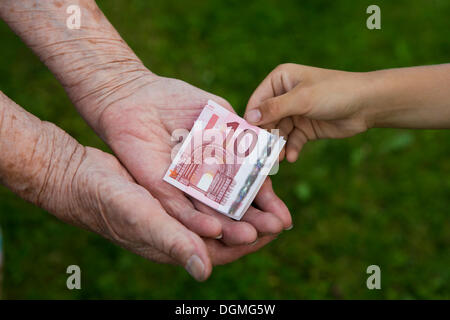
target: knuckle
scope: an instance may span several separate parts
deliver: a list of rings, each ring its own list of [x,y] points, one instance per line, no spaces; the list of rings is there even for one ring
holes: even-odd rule
[[[284,228],[284,225],[282,221],[278,218],[275,218],[270,227],[271,228],[270,233],[275,234],[281,233]]]
[[[266,113],[272,118],[278,116],[279,113],[281,108],[279,103],[278,100],[272,99],[274,100],[269,100],[266,105]]]
[[[293,69],[298,67],[299,66],[293,63],[284,63],[279,65],[278,65],[275,70],[276,72],[284,74],[289,74],[289,72],[293,70]]]
[[[181,261],[186,259],[191,255],[190,253],[194,251],[195,246],[192,239],[187,238],[180,235],[176,235],[172,238],[167,247],[164,251],[171,257],[176,260],[180,262],[184,262],[185,261]]]
[[[126,210],[128,211],[123,211],[120,218],[121,220],[121,224],[125,230],[133,230],[138,231],[144,224],[145,226],[145,219],[143,219],[142,215],[136,214],[135,212]]]
[[[298,96],[298,100],[301,101],[301,106],[302,114],[306,115],[311,111],[314,104],[314,96],[315,98],[314,92],[314,88],[303,88],[302,90],[298,90],[297,92]]]
[[[261,190],[271,190],[272,184],[271,178],[267,177],[263,184],[261,188]]]
[[[292,64],[290,63],[281,63],[283,64],[279,64],[275,69],[275,70],[280,71],[284,71],[289,68],[289,66]]]

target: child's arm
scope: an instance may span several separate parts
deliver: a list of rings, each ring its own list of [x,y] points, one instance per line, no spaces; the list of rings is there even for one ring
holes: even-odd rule
[[[283,135],[288,136],[288,143],[286,149],[288,161],[295,161],[301,148],[306,141],[321,138],[341,138],[351,136],[373,127],[424,128],[450,128],[450,64],[385,70],[363,73],[357,73],[323,69],[293,64],[287,64],[276,67],[255,91],[249,101],[245,117],[249,122],[269,128],[278,127]]]

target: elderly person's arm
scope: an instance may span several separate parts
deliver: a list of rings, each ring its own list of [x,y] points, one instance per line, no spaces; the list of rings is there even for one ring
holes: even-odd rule
[[[115,157],[99,150],[83,146],[65,132],[51,123],[42,121],[24,110],[0,91],[0,181],[19,196],[45,209],[64,221],[97,233],[125,248],[146,258],[157,262],[181,264],[197,280],[205,280],[211,272],[211,263],[205,243],[196,235],[166,213],[157,200],[145,189],[134,182],[132,178]]]
[[[291,218],[287,208],[274,192],[268,178],[254,201],[259,208],[251,207],[241,221],[232,221],[197,201],[189,199],[178,189],[161,180],[171,161],[171,151],[175,143],[171,138],[172,132],[177,129],[190,130],[196,118],[208,99],[213,99],[232,110],[231,106],[223,99],[179,80],[165,78],[155,75],[146,68],[115,30],[93,0],[57,0],[53,1],[3,0],[0,4],[0,15],[8,24],[40,58],[58,78],[81,115],[108,144],[136,181],[154,195],[169,214],[200,236],[212,239],[216,238],[226,245],[245,245],[252,244],[259,238],[260,245],[291,225]],[[65,24],[69,15],[66,11],[68,7],[75,5],[81,9],[81,29],[71,29]],[[223,254],[210,250],[219,259],[219,263],[230,261],[230,257],[225,258]],[[259,246],[251,245],[253,251]]]

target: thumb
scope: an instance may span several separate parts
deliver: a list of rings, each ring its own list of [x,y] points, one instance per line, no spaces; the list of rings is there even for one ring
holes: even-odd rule
[[[295,96],[295,90],[292,90],[282,95],[264,100],[260,105],[247,111],[244,117],[250,123],[256,125],[264,125],[269,123],[276,122],[288,116],[304,114],[305,107],[301,100]]]
[[[122,192],[110,192],[111,196],[106,198],[106,207],[110,208],[106,225],[119,244],[149,260],[162,263],[173,263],[181,265],[198,281],[205,281],[211,273],[212,267],[208,251],[204,242],[198,235],[190,231],[177,220],[166,213],[159,201],[151,196],[149,192],[140,186],[128,182],[123,188]]]
[[[198,281],[203,281],[208,278],[212,270],[210,259],[205,243],[198,235],[190,231],[178,221],[165,212],[159,202],[155,199],[157,204],[154,208],[146,207],[147,215],[152,211],[148,226],[146,242],[152,244],[155,249],[157,249],[171,258],[178,264],[182,265],[190,275]]]

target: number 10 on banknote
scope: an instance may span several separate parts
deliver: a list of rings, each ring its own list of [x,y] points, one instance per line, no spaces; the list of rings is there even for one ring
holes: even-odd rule
[[[243,119],[210,99],[199,116],[189,134],[184,140],[164,177],[165,181],[218,211],[236,220],[240,220],[251,204],[261,186],[275,163],[285,143],[284,139],[263,129],[250,125]]]

